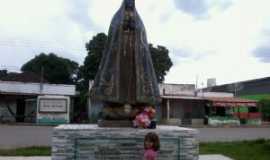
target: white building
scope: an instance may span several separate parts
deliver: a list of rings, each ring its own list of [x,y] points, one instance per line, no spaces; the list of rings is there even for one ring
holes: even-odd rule
[[[48,124],[70,123],[70,110],[72,110],[72,102],[71,97],[75,96],[75,86],[73,85],[34,83],[23,82],[5,81],[0,81],[0,122],[24,122]]]

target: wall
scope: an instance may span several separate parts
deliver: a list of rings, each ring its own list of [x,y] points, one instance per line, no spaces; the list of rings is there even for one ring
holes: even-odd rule
[[[208,120],[208,125],[213,126],[217,126],[230,125],[234,125],[239,126],[240,124],[240,120],[236,118],[230,117],[223,117],[218,116],[214,117],[209,117]]]
[[[159,84],[160,94],[161,95],[181,95],[194,96],[195,90],[195,85],[191,84]]]
[[[25,122],[30,123],[34,123],[36,122],[37,108],[37,100],[36,98],[34,99],[26,99],[25,102],[25,116],[26,116],[24,120]]]
[[[14,82],[4,81],[0,81],[0,92],[7,93],[26,94],[31,94],[35,95],[38,94],[57,95],[71,95],[69,96],[75,95],[75,85],[71,85],[53,84],[43,84],[41,87],[40,83],[30,83]]]
[[[191,113],[190,118],[195,119],[205,118],[204,117],[205,112],[204,105],[204,101],[197,100],[193,100],[175,99],[170,99],[170,118],[182,119],[187,118],[188,118],[186,114],[185,116],[186,113]],[[167,115],[167,108],[166,101],[168,101],[164,99],[162,105],[162,119],[166,119]]]
[[[39,124],[52,125],[50,124],[55,125],[69,123],[70,121],[70,117],[69,113],[70,109],[70,98],[65,96],[40,96],[38,97],[37,106],[37,123]]]
[[[9,112],[6,106],[6,103],[2,101],[0,101],[0,122],[16,122],[16,118],[13,117]],[[12,102],[8,102],[10,107],[14,114],[16,114],[16,102],[14,101]]]
[[[193,129],[189,129],[172,126],[160,126],[154,130],[141,129],[125,128],[124,130],[120,128],[101,128],[95,125],[61,125],[54,129],[52,140],[52,160],[74,160],[78,159],[83,160],[95,159],[100,160],[142,160],[144,152],[144,136],[150,132],[155,132],[159,136],[160,142],[160,149],[157,160],[198,160],[199,152],[198,131]]]
[[[233,93],[221,92],[199,92],[198,91],[197,96],[202,97],[234,97],[234,94]]]
[[[167,105],[166,101],[169,99],[163,99],[162,106],[162,122],[166,123],[167,124],[173,124],[184,123],[183,119],[190,120],[190,123],[194,122],[196,124],[201,124],[204,122],[202,122],[205,115],[205,112],[204,101],[198,100],[177,99],[170,99],[170,119],[168,122],[167,117]]]

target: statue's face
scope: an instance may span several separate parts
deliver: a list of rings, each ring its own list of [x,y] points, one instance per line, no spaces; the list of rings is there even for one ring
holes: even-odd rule
[[[135,0],[125,0],[125,8],[129,10],[134,10],[135,6]]]

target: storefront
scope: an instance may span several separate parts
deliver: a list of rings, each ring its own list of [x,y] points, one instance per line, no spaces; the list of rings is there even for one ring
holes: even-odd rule
[[[188,96],[162,96],[161,113],[161,115],[162,121],[168,123],[166,124],[179,125],[203,125],[204,121],[205,110],[204,105],[205,105],[205,101],[204,99],[200,97]]]
[[[0,81],[0,123],[26,123],[49,124],[61,124],[70,122],[71,112],[73,105],[72,99],[75,95],[75,85],[51,84],[30,83],[16,82],[4,81]]]
[[[260,125],[261,123],[261,114],[258,106],[257,105],[257,101],[238,98],[230,97],[208,97],[204,99],[208,102],[206,102],[206,112],[207,124],[210,125],[214,126],[223,125],[242,125],[246,124],[251,125]]]

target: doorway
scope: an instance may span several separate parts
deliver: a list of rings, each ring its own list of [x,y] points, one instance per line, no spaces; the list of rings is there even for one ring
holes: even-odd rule
[[[24,122],[25,114],[25,103],[24,99],[17,99],[16,102],[17,106],[16,104],[17,107],[16,108],[16,122]]]

